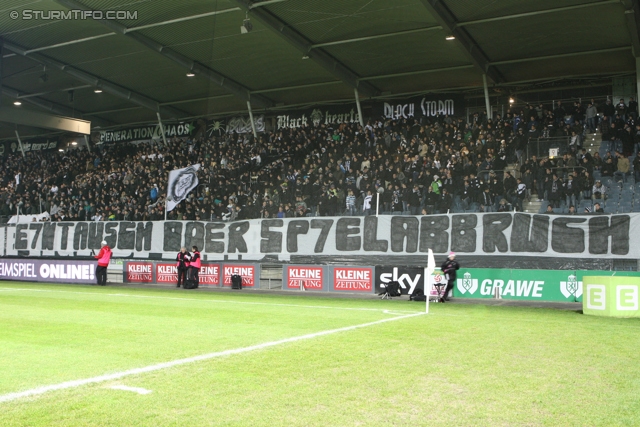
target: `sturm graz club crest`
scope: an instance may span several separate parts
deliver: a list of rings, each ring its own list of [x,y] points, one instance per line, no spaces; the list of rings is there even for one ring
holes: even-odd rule
[[[170,195],[171,199],[175,201],[184,199],[190,190],[194,185],[197,179],[197,171],[194,167],[190,166],[181,171],[176,179],[172,184],[170,191]]]
[[[577,280],[577,277],[572,274],[568,276],[567,281],[560,281],[560,289],[565,298],[573,298],[571,297],[577,298],[581,297],[583,292],[583,282]]]
[[[198,185],[198,181],[197,172],[200,168],[200,164],[196,164],[185,168],[172,171],[169,174],[169,178],[167,196],[167,211],[171,211],[178,204],[185,199],[189,192]]]
[[[311,114],[310,117],[313,124],[313,125],[317,127],[322,121],[324,116],[321,110],[317,109],[314,109]]]
[[[457,288],[461,294],[465,294],[468,292],[471,296],[477,291],[478,287],[478,280],[472,278],[470,273],[466,272],[461,279],[457,279]]]

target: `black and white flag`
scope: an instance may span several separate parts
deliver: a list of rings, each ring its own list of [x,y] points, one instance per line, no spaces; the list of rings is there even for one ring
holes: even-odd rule
[[[173,210],[179,203],[185,199],[189,192],[191,192],[198,185],[199,181],[197,176],[197,172],[200,168],[200,164],[196,164],[185,168],[174,170],[169,173],[167,201],[167,212]]]

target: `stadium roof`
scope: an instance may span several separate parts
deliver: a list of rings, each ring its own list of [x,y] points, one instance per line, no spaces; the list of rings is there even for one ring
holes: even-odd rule
[[[15,0],[2,2],[0,25],[4,45],[2,70],[3,108],[16,108],[11,104],[19,97],[30,108],[91,120],[95,128],[154,121],[158,111],[165,120],[247,111],[248,99],[255,111],[353,99],[356,87],[362,99],[443,90],[458,90],[481,87],[484,72],[491,86],[586,75],[613,76],[636,71],[635,51],[640,56],[638,0],[512,0],[500,2],[469,0],[121,0]],[[116,19],[94,20],[95,15],[79,11],[99,11]],[[253,30],[242,35],[241,28],[247,17]],[[14,133],[3,124],[0,138]]]

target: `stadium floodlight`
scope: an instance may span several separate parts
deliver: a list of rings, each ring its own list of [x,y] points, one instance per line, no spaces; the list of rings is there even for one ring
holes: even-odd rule
[[[253,26],[248,16],[248,12],[241,26],[241,34],[246,34],[252,31],[253,30]]]
[[[194,77],[195,75],[194,73],[190,72],[185,75],[188,77]]]
[[[78,143],[75,141],[74,141],[70,143],[72,144],[70,145],[77,146]]]
[[[444,38],[448,41],[450,41],[455,40],[455,36],[453,35],[449,35]]]
[[[510,97],[509,99],[509,103],[511,104],[515,103],[515,101],[514,97]]]
[[[16,106],[20,106],[22,105],[21,101],[17,100],[12,103]]]
[[[102,89],[98,88],[94,90],[94,93],[101,93],[103,92]]]

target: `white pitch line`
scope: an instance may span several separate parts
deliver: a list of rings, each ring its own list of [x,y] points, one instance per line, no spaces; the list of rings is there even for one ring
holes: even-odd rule
[[[55,391],[79,387],[85,385],[98,383],[120,379],[126,377],[170,368],[195,362],[202,361],[259,350],[289,343],[306,340],[342,332],[345,332],[393,321],[424,315],[426,313],[420,312],[419,313],[384,319],[367,323],[318,332],[255,345],[200,355],[133,369],[95,377],[54,384],[23,391],[0,395],[0,403],[7,402],[43,394],[50,392]]]
[[[386,314],[389,310],[373,308],[339,307],[333,306],[309,305],[288,304],[280,303],[255,302],[211,299],[203,299],[183,297],[171,297],[129,294],[70,291],[43,289],[15,288],[4,288],[3,291],[21,291],[36,292],[61,293],[106,296],[140,298],[185,301],[210,302],[224,304],[257,305],[285,307],[309,308],[322,309],[329,309],[355,311],[367,311],[382,312]],[[402,310],[393,310],[397,313],[408,313],[406,314],[416,313],[416,311]]]
[[[152,393],[152,391],[147,389],[136,387],[131,387],[123,385],[116,385],[109,387],[111,389],[127,391],[133,392],[139,394],[144,395]]]

